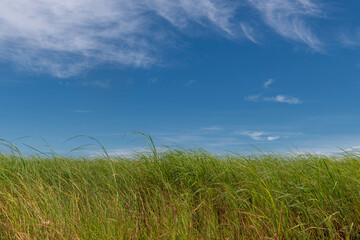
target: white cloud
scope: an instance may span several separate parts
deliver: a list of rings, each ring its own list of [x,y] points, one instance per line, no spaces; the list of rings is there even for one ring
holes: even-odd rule
[[[265,88],[269,88],[269,87],[274,81],[274,80],[270,78],[271,79],[269,79],[264,83],[263,87]]]
[[[203,0],[195,3],[189,0],[168,1],[162,0],[135,1],[129,0],[105,0],[101,1],[91,0],[64,0],[60,1],[52,0],[0,0],[1,5],[0,12],[0,59],[9,60],[35,71],[48,72],[57,77],[64,78],[75,75],[98,63],[108,62],[128,66],[145,67],[158,63],[158,52],[156,48],[169,40],[169,34],[160,31],[160,26],[155,26],[156,12],[157,16],[167,20],[176,27],[183,29],[192,21],[204,25],[208,22],[227,33],[231,33],[229,20],[233,15],[233,7],[220,1]]]
[[[321,50],[322,44],[310,27],[306,20],[309,17],[322,17],[324,14],[314,0],[248,0],[261,14],[266,24],[275,30],[275,32],[288,39],[295,41],[304,43],[316,50]]]
[[[280,138],[280,136],[270,136],[266,138],[268,139],[266,140],[272,141],[276,140]]]
[[[295,104],[299,104],[303,103],[299,99],[295,97],[291,97],[284,95],[278,95],[274,97],[266,97],[262,99],[265,101],[278,102],[282,103]]]
[[[231,19],[233,18],[237,8],[237,4],[233,1],[213,0],[201,0],[197,1],[189,0],[148,0],[147,3],[148,8],[153,10],[160,16],[166,19],[173,25],[181,29],[185,29],[191,22],[195,22],[201,25],[206,26],[210,24],[216,27],[222,31],[232,35],[234,34],[234,30],[232,27]]]
[[[240,1],[204,0],[195,1],[191,0],[146,0],[142,1],[124,0],[105,0],[101,1],[93,0],[0,0],[0,60],[9,61],[33,71],[46,72],[60,78],[67,78],[78,74],[98,64],[109,63],[122,66],[141,67],[148,67],[155,64],[161,64],[161,52],[167,47],[175,47],[173,30],[182,31],[189,34],[193,33],[190,26],[196,24],[228,37],[245,37],[256,43],[254,30],[249,23],[249,19],[241,19],[241,13],[249,12],[249,8],[256,8],[261,14],[266,23],[282,36],[288,39],[305,43],[315,49],[321,45],[303,18],[310,16],[320,16],[319,7],[309,0],[244,0]],[[167,21],[173,28],[166,27],[158,21]],[[257,18],[246,14],[253,21]]]
[[[255,131],[253,132],[249,132],[244,135],[246,135],[250,137],[255,140],[261,140],[263,135],[266,133],[262,132],[259,132]]]
[[[242,22],[241,24],[240,22],[240,26],[245,36],[254,43],[258,44],[258,42],[255,38],[254,29],[250,26],[247,24]]]
[[[261,94],[257,94],[259,95],[253,95],[247,96],[244,98],[246,101],[255,102],[267,101],[268,102],[275,102],[293,104],[301,104],[302,102],[301,100],[295,97],[291,97],[284,95],[278,95],[271,97],[261,97]]]
[[[247,136],[253,139],[253,140],[257,140],[257,141],[261,140],[265,140],[272,141],[276,140],[280,138],[280,136],[272,136],[271,133],[267,133],[262,131],[241,131],[239,132],[235,132],[236,135],[240,135]]]
[[[262,140],[264,135],[265,135],[265,132],[259,131],[244,131],[240,132],[235,133],[237,134],[247,136],[255,140]]]
[[[52,0],[34,0],[30,1],[24,0],[2,0],[0,12],[0,28],[1,34],[0,38],[1,58],[10,58],[14,61],[28,67],[42,71],[47,71],[58,77],[66,77],[74,75],[92,65],[98,62],[106,61],[120,63],[125,65],[146,66],[154,61],[149,55],[149,43],[142,41],[135,35],[144,30],[146,24],[143,18],[137,16],[142,12],[139,6],[132,4],[128,1],[120,1],[106,0],[102,1],[88,0],[73,1],[69,0],[58,1]]]

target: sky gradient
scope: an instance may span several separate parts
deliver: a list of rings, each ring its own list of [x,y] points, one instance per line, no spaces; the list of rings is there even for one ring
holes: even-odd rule
[[[307,151],[321,153],[360,147],[360,14],[360,2],[355,0],[338,1],[298,0],[198,0],[146,0],[142,1],[122,0],[62,0],[0,0],[0,93],[1,111],[0,138],[10,140],[28,150],[25,144],[42,149],[44,143],[39,136],[43,137],[57,152],[64,153],[82,144],[93,143],[90,139],[78,138],[64,143],[69,138],[81,134],[92,136],[101,141],[110,153],[125,154],[143,149],[144,144],[133,136],[123,136],[133,130],[150,133],[159,145],[201,148],[217,153],[228,151],[247,153],[254,151],[256,147],[264,151]],[[93,154],[99,148],[89,146],[83,153]]]

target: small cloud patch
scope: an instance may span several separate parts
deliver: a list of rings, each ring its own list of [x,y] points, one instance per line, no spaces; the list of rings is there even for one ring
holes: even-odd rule
[[[280,139],[280,136],[273,136],[268,133],[261,131],[239,131],[241,132],[237,132],[234,134],[240,135],[247,136],[254,140],[260,141],[261,140],[265,140],[272,141]]]
[[[263,96],[264,94],[264,92],[261,93],[247,96],[244,98],[246,101],[255,102],[275,102],[291,104],[301,104],[302,102],[299,98],[287,96],[288,95],[279,94],[275,96],[267,97],[268,96]],[[270,85],[275,81],[271,78],[264,83],[262,87],[266,89],[269,89]]]
[[[266,98],[268,97],[263,98],[264,101],[277,102],[282,103],[295,104],[299,104],[303,103],[299,99],[295,97],[291,97],[284,95],[277,95],[277,96]]]
[[[276,140],[280,138],[279,136],[270,136],[266,138],[268,139],[266,140],[272,141]]]
[[[267,89],[267,87],[268,89],[273,82],[274,84],[274,80],[270,78],[271,79],[269,79],[264,83],[263,87]]]

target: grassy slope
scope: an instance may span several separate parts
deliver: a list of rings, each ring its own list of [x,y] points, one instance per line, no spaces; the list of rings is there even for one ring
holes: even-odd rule
[[[204,152],[187,152],[174,150],[156,157],[140,156],[134,160],[118,159],[101,159],[95,160],[58,158],[54,159],[42,159],[34,156],[28,157],[23,161],[15,156],[5,155],[0,156],[0,239],[252,239],[360,239],[360,156],[348,155],[339,159],[310,155],[300,157],[275,155],[255,157],[230,156],[219,158]]]

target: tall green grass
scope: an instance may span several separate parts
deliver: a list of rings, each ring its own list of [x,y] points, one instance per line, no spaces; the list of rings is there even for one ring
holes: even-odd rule
[[[219,157],[204,151],[190,151],[170,149],[164,153],[141,154],[131,159],[107,156],[96,158],[68,158],[59,156],[41,157],[36,155],[20,157],[17,153],[0,155],[0,239],[360,239],[360,157],[356,154],[345,154],[341,157],[328,157],[308,154],[298,155],[282,155],[278,154],[245,156],[231,155]]]

